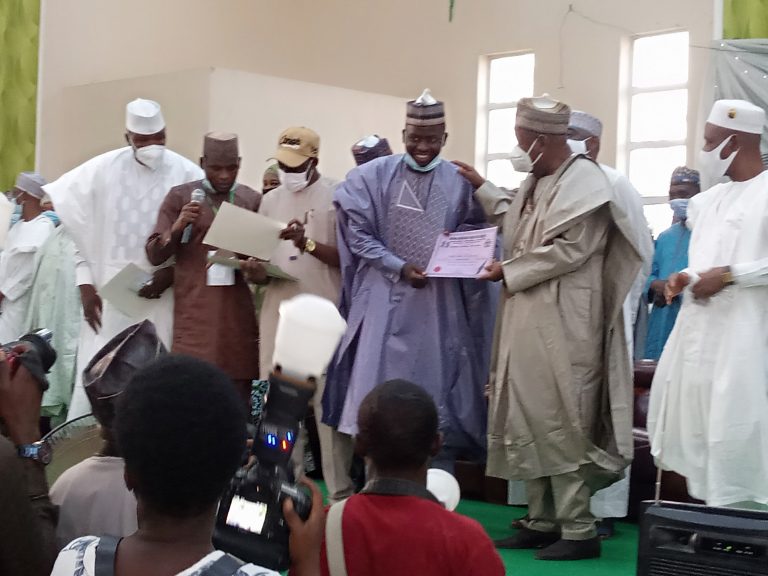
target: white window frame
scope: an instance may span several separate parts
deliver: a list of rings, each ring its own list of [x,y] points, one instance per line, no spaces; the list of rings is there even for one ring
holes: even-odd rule
[[[510,152],[494,153],[489,153],[490,122],[491,112],[497,110],[508,110],[517,109],[518,100],[500,103],[490,103],[491,77],[491,65],[494,60],[531,55],[534,57],[534,72],[536,64],[536,56],[534,50],[525,50],[506,53],[488,55],[483,57],[479,87],[479,98],[482,104],[482,116],[479,120],[476,138],[479,144],[475,162],[479,166],[478,170],[482,175],[487,176],[489,163],[495,160],[504,160],[510,157]]]
[[[675,29],[661,32],[657,32],[632,36],[630,48],[627,99],[626,129],[625,156],[626,175],[630,175],[631,163],[631,152],[640,149],[662,148],[676,146],[686,146],[686,159],[690,152],[690,129],[688,119],[686,117],[686,138],[681,140],[657,140],[637,142],[632,141],[631,129],[633,100],[635,95],[686,89],[686,96],[689,104],[687,110],[690,115],[690,76],[691,70],[690,49],[688,57],[688,80],[684,83],[655,86],[651,88],[638,88],[633,85],[635,42],[640,39],[684,32],[688,33],[690,43],[690,31],[686,29]],[[642,196],[643,205],[651,205],[664,204],[668,202],[668,195],[659,196]]]

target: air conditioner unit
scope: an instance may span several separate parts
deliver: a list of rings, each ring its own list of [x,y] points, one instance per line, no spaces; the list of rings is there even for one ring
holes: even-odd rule
[[[647,509],[642,517],[638,555],[637,576],[768,576],[768,512],[709,507],[701,505],[666,502],[646,502]]]

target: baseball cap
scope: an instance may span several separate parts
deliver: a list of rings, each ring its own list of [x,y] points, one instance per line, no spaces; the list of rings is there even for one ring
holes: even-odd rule
[[[306,162],[308,158],[318,158],[320,140],[319,135],[309,128],[303,127],[291,127],[282,132],[279,138],[277,150],[274,157],[277,161],[292,168],[295,168]]]

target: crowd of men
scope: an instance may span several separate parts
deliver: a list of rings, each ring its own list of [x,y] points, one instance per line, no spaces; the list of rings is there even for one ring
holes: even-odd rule
[[[241,163],[237,134],[214,132],[205,135],[199,166],[168,149],[161,107],[154,101],[137,99],[126,106],[126,147],[101,154],[49,183],[36,173],[21,173],[11,194],[20,212],[0,256],[0,342],[11,342],[34,326],[52,327],[59,358],[42,398],[20,392],[26,369],[1,362],[0,413],[11,441],[0,470],[25,466],[30,481],[8,480],[29,495],[41,521],[55,517],[39,467],[44,449],[34,415],[62,421],[93,412],[106,432],[103,453],[62,477],[51,493],[61,510],[56,576],[89,573],[101,534],[123,535],[116,561],[117,573],[197,574],[222,556],[211,551],[210,534],[217,497],[237,467],[245,440],[245,407],[273,368],[274,341],[281,303],[299,294],[315,294],[337,303],[348,327],[312,401],[318,425],[323,475],[331,504],[346,501],[343,556],[350,574],[384,574],[406,565],[419,573],[503,574],[500,559],[480,527],[440,508],[425,488],[427,465],[452,471],[457,458],[486,462],[488,475],[524,482],[529,513],[496,548],[534,549],[541,560],[574,560],[601,556],[598,519],[625,516],[632,455],[633,359],[659,359],[651,397],[649,424],[653,453],[661,465],[687,477],[690,494],[716,506],[768,506],[768,184],[759,150],[766,112],[746,101],[718,100],[708,118],[700,164],[709,182],[730,178],[701,193],[699,173],[681,166],[670,177],[671,226],[653,242],[638,193],[623,174],[599,163],[601,120],[547,96],[519,100],[512,167],[529,176],[516,191],[499,188],[466,163],[446,161],[441,154],[447,139],[445,106],[427,91],[407,104],[402,154],[393,154],[387,140],[371,135],[351,148],[357,165],[342,183],[320,174],[320,136],[304,126],[283,131],[260,192],[237,180]],[[204,240],[224,202],[286,224],[270,262],[221,251]],[[439,235],[491,227],[500,231],[496,254],[477,278],[435,278],[427,266]],[[327,573],[334,560],[314,487],[315,507],[306,524],[286,504],[295,574]],[[119,393],[104,391],[104,380],[90,373],[110,347],[136,337],[138,331],[172,353],[123,378]],[[133,266],[146,275],[134,289],[143,304],[132,313],[103,295],[111,280]],[[355,446],[367,461],[368,485],[357,496],[350,472]],[[85,478],[101,478],[87,495],[77,493]],[[294,452],[297,476],[304,468],[302,441]],[[81,512],[98,501],[110,514]],[[638,336],[639,319],[649,312],[646,335]],[[211,464],[192,470],[184,460]],[[449,540],[454,553],[440,557]],[[241,566],[244,574],[269,574]]]

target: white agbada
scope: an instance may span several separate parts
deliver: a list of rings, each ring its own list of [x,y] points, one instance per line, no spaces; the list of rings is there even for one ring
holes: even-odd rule
[[[700,273],[715,267],[730,265],[736,282],[705,302],[684,298],[679,316],[659,362],[651,392],[648,421],[652,452],[665,469],[671,469],[687,477],[690,494],[716,507],[749,501],[768,504],[768,171],[748,181],[720,184],[690,200],[687,223],[692,230],[689,252],[689,271]]]
[[[644,215],[642,199],[639,193],[624,174],[611,167],[601,164],[601,166],[631,222],[631,229],[636,233],[636,242],[641,251],[642,266],[623,304],[625,334],[631,365],[634,360],[634,327],[638,311],[640,297],[651,270],[654,247],[651,233]],[[630,469],[628,467],[623,478],[609,487],[599,491],[592,497],[590,505],[592,514],[598,518],[622,518],[627,515],[630,489],[629,476]]]
[[[0,310],[0,344],[5,344],[18,339],[24,330],[28,307],[37,266],[37,253],[55,228],[50,218],[42,214],[30,221],[19,220],[8,232],[4,249],[0,255],[0,291],[4,296]]]
[[[138,163],[130,146],[99,155],[43,187],[51,198],[64,227],[73,239],[79,252],[76,271],[78,285],[93,284],[98,291],[115,275],[128,264],[133,263],[150,273],[155,269],[146,258],[145,244],[155,225],[159,208],[170,188],[205,177],[200,167],[178,154],[166,149],[157,170],[152,170]],[[145,319],[128,317],[115,309],[108,301],[103,300],[102,328],[96,335],[84,320],[78,350],[77,379],[68,416],[71,419],[90,412],[90,405],[82,387],[81,375],[88,362],[110,339],[129,326]],[[152,309],[147,318],[155,324],[161,340],[170,348],[173,326],[173,289],[168,289],[159,300],[150,300]]]

